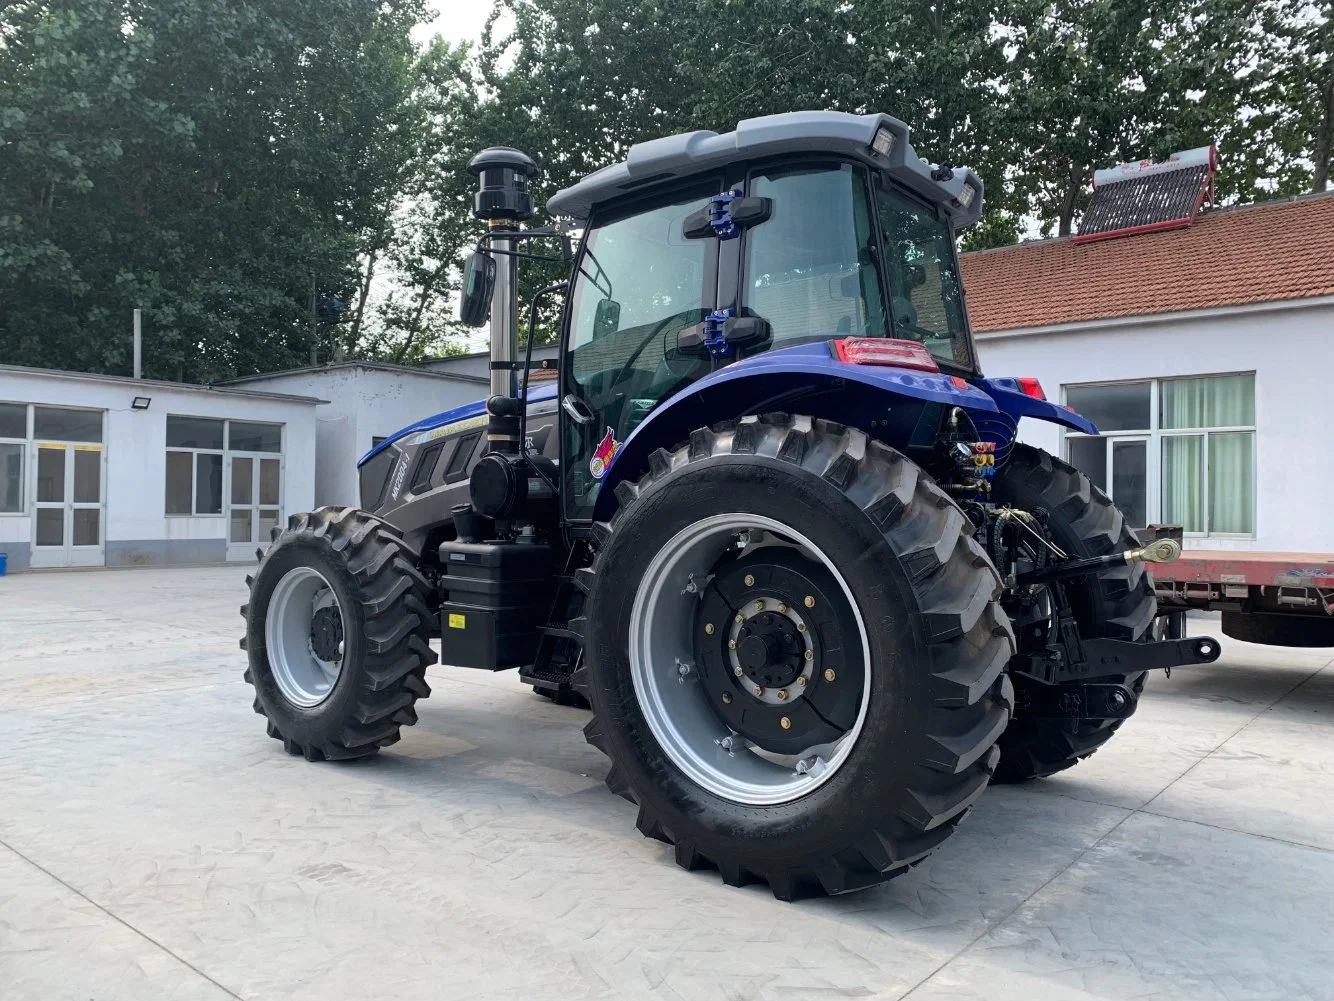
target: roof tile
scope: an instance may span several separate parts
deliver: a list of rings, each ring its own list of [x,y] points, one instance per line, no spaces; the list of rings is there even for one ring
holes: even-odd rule
[[[1128,316],[1194,310],[1256,302],[1334,295],[1334,192],[1203,213],[1191,227],[1079,244],[1063,238],[962,255],[962,265],[971,327],[979,333]]]

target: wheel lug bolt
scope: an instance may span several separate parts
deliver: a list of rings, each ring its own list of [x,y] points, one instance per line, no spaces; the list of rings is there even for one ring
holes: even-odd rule
[[[738,613],[734,620],[736,624],[742,624],[744,621],[744,616]]]
[[[791,722],[789,718],[785,716],[780,718],[780,724],[781,728],[785,730],[790,729],[791,725]]]
[[[708,622],[705,626],[705,631],[707,635],[712,635],[715,630],[714,624]]]
[[[737,645],[736,640],[732,639],[728,641],[728,646],[729,650],[735,650]]]
[[[766,690],[761,686],[756,685],[753,690],[753,694],[758,697],[762,696]]]
[[[808,684],[808,680],[805,675],[798,677],[796,684],[800,687],[804,687]]]
[[[784,603],[780,603],[777,607],[777,612],[785,614],[788,610],[788,606]]]
[[[824,679],[828,682],[833,682],[836,677],[835,671],[831,668],[824,670]]]
[[[743,670],[740,666],[734,667],[734,675],[738,677],[743,676]]]
[[[813,650],[807,649],[804,655],[805,660],[812,661],[814,657]]]
[[[732,701],[732,697],[730,693],[724,692],[722,695],[722,702],[725,704],[730,704]]]
[[[804,622],[797,622],[797,628],[799,632],[803,632],[806,630],[806,626]]]
[[[804,603],[805,607],[809,608],[813,608],[816,603],[816,599],[811,595],[807,595],[804,599]]]
[[[763,600],[757,600],[755,603],[755,607],[756,611],[762,611],[764,608],[764,604]]]
[[[788,694],[786,690],[781,689],[776,692],[777,699],[781,702],[787,700]]]
[[[744,584],[748,587],[754,586],[755,582],[755,577],[751,574],[747,574],[744,578]]]

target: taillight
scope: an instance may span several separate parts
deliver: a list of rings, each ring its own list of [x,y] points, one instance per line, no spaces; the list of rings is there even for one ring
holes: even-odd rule
[[[1021,390],[1026,396],[1045,401],[1047,398],[1039,380],[1032,377],[1021,377],[1016,380]]]
[[[894,366],[938,373],[939,369],[936,361],[927,348],[919,342],[900,339],[878,338],[843,338],[832,341],[838,360],[852,364]]]

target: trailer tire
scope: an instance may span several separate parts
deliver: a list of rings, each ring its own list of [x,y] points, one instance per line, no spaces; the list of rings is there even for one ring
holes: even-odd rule
[[[415,702],[430,695],[424,671],[438,659],[429,645],[431,616],[428,605],[431,586],[416,568],[418,556],[391,525],[358,509],[328,507],[291,517],[286,531],[274,530],[274,541],[267,551],[257,550],[260,566],[249,582],[251,600],[240,608],[247,627],[240,646],[247,651],[249,663],[243,678],[255,688],[254,710],[267,718],[268,735],[282,742],[287,751],[314,761],[365,757],[399,740],[401,727],[416,723]],[[335,649],[341,659],[331,680],[316,653],[316,640],[332,648],[324,655],[331,663]],[[317,627],[307,609],[314,603],[329,612]],[[270,622],[271,614],[288,616],[292,629]],[[309,659],[300,657],[302,644],[310,646]]]
[[[638,830],[672,846],[676,863],[687,869],[716,868],[725,883],[766,882],[778,899],[862,889],[897,875],[929,854],[947,837],[987,786],[997,759],[996,741],[1009,720],[1013,692],[1003,669],[1015,649],[1008,621],[998,604],[999,578],[957,506],[913,462],[857,430],[821,420],[777,414],[697,430],[678,450],[654,452],[647,475],[616,488],[620,507],[610,524],[595,525],[598,553],[588,583],[585,662],[571,680],[594,707],[585,738],[611,758],[607,787],[638,806]],[[854,662],[866,665],[854,707],[860,714],[844,751],[830,751],[830,771],[815,786],[791,789],[792,764],[773,774],[782,795],[733,795],[722,778],[711,789],[671,740],[661,740],[660,690],[645,692],[643,643],[633,638],[636,609],[656,593],[664,596],[656,622],[675,614],[716,639],[707,591],[722,587],[714,577],[700,589],[698,614],[675,598],[680,564],[659,563],[685,537],[734,518],[781,525],[790,538],[815,545],[811,574],[826,581],[839,600],[819,604],[831,618],[846,614],[877,628],[860,628],[860,651],[823,646],[806,697],[819,698],[823,664],[837,664],[856,680]],[[700,678],[695,725],[681,715],[670,721],[683,729],[706,726],[716,706],[707,678]],[[776,767],[768,759],[742,748],[743,768]],[[649,675],[666,671],[674,692],[677,668],[652,656]],[[812,622],[806,635],[825,636],[826,626]],[[696,744],[710,751],[707,728]],[[843,661],[825,656],[842,649]]]
[[[1253,612],[1243,612],[1224,610],[1221,615],[1221,629],[1224,635],[1243,642],[1299,648],[1334,647],[1334,619],[1324,616]]]
[[[1116,506],[1077,469],[1041,450],[1017,443],[995,477],[991,500],[1031,511],[1042,509],[1048,513],[1047,528],[1055,542],[1072,557],[1100,556],[1135,548],[1140,544]],[[1001,759],[993,780],[999,783],[1014,783],[1055,774],[1090,756],[1116,732],[1124,720],[1081,719],[1074,723],[1049,719],[1025,720],[1020,710],[1000,740]],[[1105,637],[1135,641],[1142,639],[1153,624],[1157,603],[1143,564],[1134,564],[1093,576],[1069,580],[1064,586],[1083,637]],[[1108,676],[1107,681],[1129,685],[1137,694],[1143,690],[1145,673]],[[1039,684],[1014,675],[1019,704],[1023,705],[1024,687]]]

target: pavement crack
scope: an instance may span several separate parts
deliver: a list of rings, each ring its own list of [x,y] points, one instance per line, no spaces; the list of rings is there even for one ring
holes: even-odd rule
[[[4,848],[34,868],[130,931],[166,954],[226,994],[237,1001],[245,1001],[242,997],[219,982],[211,976],[155,938],[118,915],[2,839],[0,839],[0,847]]]

